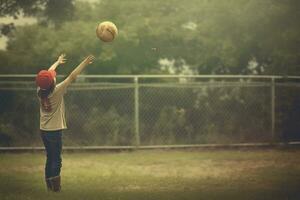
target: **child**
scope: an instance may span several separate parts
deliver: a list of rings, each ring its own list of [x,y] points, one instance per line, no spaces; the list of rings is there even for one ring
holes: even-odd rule
[[[63,53],[54,64],[47,70],[41,70],[38,74],[36,78],[36,83],[38,87],[37,91],[38,97],[40,104],[40,127],[41,135],[46,151],[47,158],[45,166],[45,177],[48,190],[49,191],[59,192],[62,189],[60,184],[61,180],[60,175],[62,159],[61,160],[62,142],[62,130],[67,128],[66,123],[65,116],[65,112],[64,99],[63,97],[66,92],[67,88],[76,78],[86,66],[92,63],[95,58],[91,55],[87,56],[70,74],[65,80],[58,84],[56,84],[56,74],[55,69],[61,64],[65,63],[66,59]]]

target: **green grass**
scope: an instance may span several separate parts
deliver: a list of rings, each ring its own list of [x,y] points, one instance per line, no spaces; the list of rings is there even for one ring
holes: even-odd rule
[[[259,151],[155,151],[145,151],[128,152],[116,153],[63,153],[62,182],[62,192],[58,194],[46,192],[43,174],[45,156],[41,153],[29,154],[0,154],[0,200],[7,200],[58,199],[87,200],[100,199],[123,200],[183,200],[193,199],[197,200],[224,199],[240,199],[247,200],[262,199],[283,200],[300,199],[300,155],[300,151],[281,151],[277,150]]]

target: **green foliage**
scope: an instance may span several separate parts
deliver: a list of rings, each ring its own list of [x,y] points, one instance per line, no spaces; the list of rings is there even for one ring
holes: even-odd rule
[[[58,28],[64,21],[69,20],[73,17],[74,7],[73,0],[10,0],[8,1],[1,1],[0,4],[1,9],[0,10],[0,17],[5,17],[10,16],[15,19],[22,18],[23,16],[27,17],[29,16],[38,18],[39,25],[53,25]],[[0,37],[2,33],[4,35],[10,35],[11,31],[15,29],[14,23],[0,23]]]
[[[65,132],[65,145],[133,145],[133,129],[132,112],[130,107],[132,104],[131,99],[126,100],[126,95],[128,91],[111,91],[91,90],[93,91],[86,90],[84,91],[69,91],[65,98],[66,102],[66,109],[68,129]],[[120,98],[115,98],[116,95]]]
[[[93,108],[89,116],[84,123],[83,128],[84,132],[80,134],[92,134],[92,136],[87,135],[84,137],[89,138],[88,144],[90,145],[94,144],[95,145],[103,144],[101,145],[131,145],[133,137],[132,136],[131,120],[126,116],[120,116],[115,108],[111,107],[108,111],[104,112],[97,108]]]
[[[6,16],[12,16],[16,18],[17,18],[20,13],[22,13],[26,15],[31,15],[29,16],[35,15],[40,12],[43,6],[45,6],[46,1],[44,0],[21,0],[23,1],[17,0],[11,0],[9,1],[1,1],[1,6],[0,15],[1,17]]]
[[[0,52],[0,56],[5,59],[1,63],[14,65],[14,69],[5,69],[2,73],[18,73],[22,72],[33,73],[34,69],[49,66],[62,51],[68,55],[70,66],[74,67],[87,53],[94,53],[98,59],[95,64],[96,68],[90,68],[87,73],[161,73],[158,61],[161,58],[173,59],[178,60],[183,59],[189,67],[201,73],[221,73],[242,74],[247,73],[288,74],[298,74],[299,58],[299,28],[297,19],[300,17],[298,12],[299,2],[294,0],[287,0],[283,1],[273,0],[262,1],[258,0],[236,0],[226,1],[190,0],[183,3],[177,0],[155,1],[131,1],[105,0],[91,4],[84,2],[69,3],[73,1],[49,1],[49,5],[46,10],[49,16],[58,17],[54,21],[59,22],[60,26],[49,26],[30,25],[22,27],[17,27],[16,31],[10,37],[7,51]],[[105,20],[110,20],[116,23],[119,29],[119,35],[116,41],[110,44],[104,44],[95,37],[95,28],[98,23]],[[250,60],[254,60],[259,64],[255,69],[249,70],[248,65]],[[67,4],[66,11],[50,11],[64,7],[57,4]],[[73,20],[67,21],[61,17],[61,13]],[[1,68],[7,67],[1,64]]]
[[[83,72],[87,74],[135,74],[184,73],[184,68],[192,74],[261,74],[300,75],[300,50],[299,42],[300,28],[298,24],[300,1],[294,0],[189,0],[184,2],[177,0],[152,1],[146,0],[134,1],[104,0],[94,3],[66,0],[54,0],[48,1],[39,0],[13,1],[11,9],[1,10],[0,16],[9,15],[14,16],[21,10],[27,15],[38,17],[38,24],[19,26],[10,34],[7,49],[0,51],[0,73],[32,74],[49,67],[57,58],[60,53],[67,53],[68,62],[57,70],[59,74],[67,74],[80,63],[84,56],[91,53],[96,56],[96,61]],[[252,141],[258,136],[253,133],[260,133],[268,128],[270,109],[266,95],[259,99],[255,93],[244,92],[242,87],[229,89],[202,87],[191,92],[176,90],[149,90],[145,99],[141,98],[141,128],[144,132],[142,138],[151,143],[162,141],[167,143],[178,142],[214,142],[235,139],[239,141]],[[80,133],[90,129],[101,130],[105,141],[97,141],[103,144],[129,144],[132,132],[129,121],[132,111],[126,112],[126,108],[133,107],[131,99],[118,93],[119,96],[105,96],[105,101],[94,105],[82,107],[82,102],[86,100],[83,96],[71,99],[69,120],[81,122],[72,124],[76,137],[80,142]],[[26,119],[17,131],[14,128],[13,122],[7,122],[4,118],[8,115],[17,122],[21,116],[14,116],[15,109],[1,113],[0,138],[12,137],[13,133],[25,128],[26,135],[33,130],[29,125],[35,117],[32,113],[22,117]],[[118,26],[119,34],[113,43],[103,43],[96,37],[95,30],[98,23],[105,20],[111,20]],[[276,110],[283,110],[279,117],[279,123],[287,123],[289,118],[280,116],[298,115],[292,108],[297,107],[297,102],[288,99]],[[3,94],[18,106],[23,101],[28,102],[28,108],[33,108],[23,95]],[[225,109],[233,109],[231,116],[223,116]],[[125,100],[124,104],[113,107],[113,102]],[[248,139],[234,134],[239,133],[252,136]],[[252,118],[242,118],[241,113],[248,113]],[[177,114],[177,110],[184,109],[184,117]],[[170,133],[180,133],[185,137],[179,138]],[[108,121],[112,123],[107,130],[103,127]],[[84,112],[93,114],[85,116],[75,114]],[[93,98],[93,94],[84,94],[87,99]],[[82,120],[90,119],[83,127]],[[253,127],[248,130],[241,130],[246,126]],[[236,126],[235,121],[242,119],[240,124]],[[163,132],[169,136],[159,137]],[[267,94],[270,90],[260,90]],[[152,102],[147,102],[147,97],[151,98]],[[221,131],[226,134],[218,136]],[[109,137],[108,129],[112,132]],[[294,117],[294,122],[299,118]],[[219,125],[213,125],[216,121]]]
[[[171,106],[165,106],[161,111],[153,128],[152,131],[154,132],[151,134],[152,138],[150,138],[150,144],[172,144],[176,143],[176,137],[178,141],[182,137],[189,142],[188,139],[186,132],[187,120],[183,109],[181,110]]]
[[[39,126],[38,116],[37,99],[35,93],[36,92],[20,91],[17,94],[13,91],[1,91],[0,96],[0,133],[0,138],[2,138],[0,144],[2,146],[16,146],[37,145],[40,139],[38,134]]]
[[[166,144],[188,144],[211,143],[229,143],[252,142],[267,142],[272,140],[270,130],[271,121],[270,92],[270,87],[244,87],[242,82],[231,83],[231,86],[225,86],[229,82],[215,82],[211,81],[199,83],[203,86],[187,88],[180,88],[180,84],[172,83],[173,87],[165,89],[163,87],[159,88],[148,88],[140,90],[140,110],[141,136],[142,144],[149,144],[153,145]]]

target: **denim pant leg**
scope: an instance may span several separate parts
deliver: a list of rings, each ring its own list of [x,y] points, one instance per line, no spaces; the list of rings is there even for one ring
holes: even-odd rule
[[[41,136],[46,150],[47,160],[46,158],[45,171],[45,177],[48,178],[53,177],[61,175],[60,174],[62,163],[61,155],[62,147],[62,131],[60,130],[58,131],[41,131]]]

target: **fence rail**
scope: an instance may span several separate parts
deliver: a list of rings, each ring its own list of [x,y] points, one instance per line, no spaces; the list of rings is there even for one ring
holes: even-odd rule
[[[143,147],[147,146],[166,145],[232,144],[237,143],[266,143],[300,141],[300,137],[298,133],[300,116],[300,76],[212,75],[80,75],[77,81],[69,89],[65,97],[68,129],[64,135],[65,146],[75,146],[79,148],[85,146],[122,146]],[[22,75],[8,74],[10,75],[0,75],[0,147],[39,147],[41,143],[38,132],[39,126],[39,109],[34,81],[35,75],[30,74]],[[57,80],[62,80],[64,76],[60,75]]]
[[[236,79],[240,78],[245,79],[249,78],[254,79],[300,79],[300,76],[294,76],[288,75],[284,76],[280,75],[183,75],[185,74],[179,75],[149,75],[144,74],[142,75],[80,75],[77,77],[92,78],[142,78],[191,78],[232,78]],[[36,74],[0,74],[0,78],[35,78]],[[65,75],[59,75],[56,77],[65,77]]]

